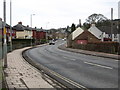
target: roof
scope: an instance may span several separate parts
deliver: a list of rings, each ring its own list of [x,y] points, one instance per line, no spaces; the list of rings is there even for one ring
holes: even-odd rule
[[[85,31],[79,27],[73,32],[72,33],[72,40],[73,40],[77,37],[82,33]]]
[[[88,31],[87,30],[83,30],[85,31],[83,32],[76,38],[74,39],[76,40],[80,39],[81,40],[87,40],[91,38],[95,38],[96,40],[100,40],[98,38]]]
[[[14,26],[13,25],[13,29],[20,31],[26,30],[25,29],[25,28],[22,24],[18,24]]]
[[[25,30],[31,31],[33,29],[31,27],[27,26],[23,26]]]
[[[99,39],[101,39],[101,35],[104,33],[96,27],[95,24],[92,24],[90,28],[87,30]]]
[[[41,32],[39,31],[46,32],[46,30],[39,28],[41,29],[36,29],[36,31],[38,31]]]

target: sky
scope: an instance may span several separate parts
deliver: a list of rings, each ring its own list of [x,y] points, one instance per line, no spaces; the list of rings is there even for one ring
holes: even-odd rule
[[[120,1],[120,0],[11,0],[12,2],[12,26],[16,25],[17,23],[21,21],[23,24],[23,25],[27,26],[27,25],[31,26],[31,14],[32,16],[32,27],[42,28],[46,29],[55,28],[63,28],[69,26],[73,25],[71,24],[73,23],[77,25],[79,23],[79,19],[81,19],[81,21],[83,24],[88,17],[89,16],[94,13],[101,14],[102,14],[109,19],[111,18],[111,8],[113,8],[113,17],[114,19],[118,19],[118,1]],[[6,0],[6,20],[7,23],[10,24],[10,0]],[[3,0],[0,0],[0,17],[3,18]],[[34,14],[36,15],[33,15]]]

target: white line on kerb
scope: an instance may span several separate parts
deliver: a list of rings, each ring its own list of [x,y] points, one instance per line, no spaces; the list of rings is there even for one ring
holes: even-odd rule
[[[111,67],[109,67],[97,64],[88,62],[83,62],[87,64],[96,66],[109,69],[114,69]]]

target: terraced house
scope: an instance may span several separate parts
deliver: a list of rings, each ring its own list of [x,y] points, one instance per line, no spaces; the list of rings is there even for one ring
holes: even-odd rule
[[[19,39],[28,39],[32,38],[32,33],[33,35],[32,30],[29,26],[26,26],[22,25],[22,22],[18,22],[18,24],[14,26],[13,25],[13,30],[16,30],[16,38]]]

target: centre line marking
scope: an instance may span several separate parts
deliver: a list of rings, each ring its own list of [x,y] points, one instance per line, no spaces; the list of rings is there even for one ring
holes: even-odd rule
[[[110,69],[114,69],[111,67],[109,67],[101,65],[88,62],[83,62],[90,65],[91,65],[100,67]]]

